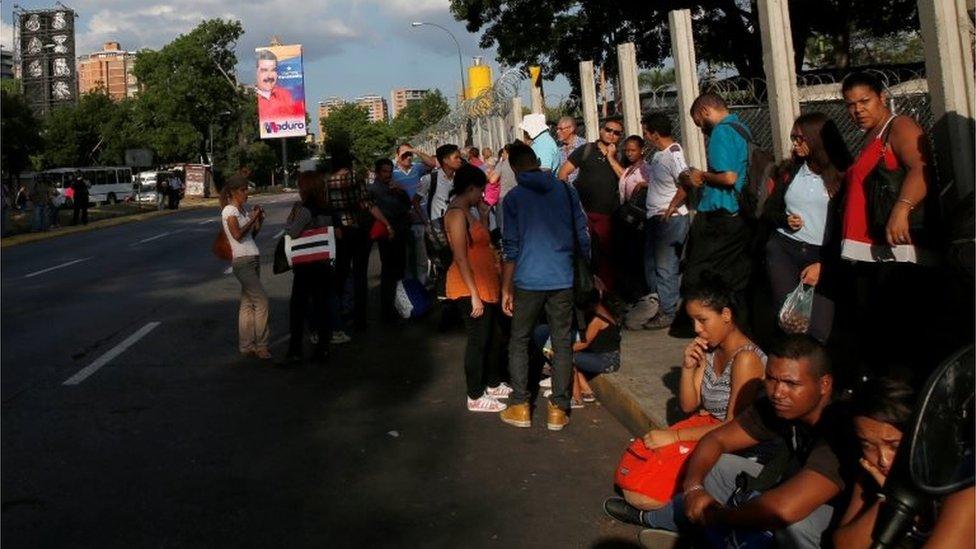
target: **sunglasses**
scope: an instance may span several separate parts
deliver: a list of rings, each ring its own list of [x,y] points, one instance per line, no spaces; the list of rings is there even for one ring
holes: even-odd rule
[[[603,131],[614,135],[619,137],[623,135],[623,131],[619,130],[615,130],[608,127],[603,127]]]

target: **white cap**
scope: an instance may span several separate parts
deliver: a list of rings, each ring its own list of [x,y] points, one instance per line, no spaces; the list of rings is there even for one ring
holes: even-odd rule
[[[530,114],[524,116],[519,128],[523,130],[533,139],[548,129],[548,128],[544,114]]]

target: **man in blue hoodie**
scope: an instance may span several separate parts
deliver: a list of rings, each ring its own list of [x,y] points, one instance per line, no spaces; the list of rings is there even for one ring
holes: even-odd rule
[[[548,404],[547,424],[548,430],[560,430],[569,422],[568,411],[570,407],[573,357],[572,345],[573,291],[574,280],[573,257],[577,239],[581,252],[589,258],[590,242],[585,216],[574,188],[557,180],[553,172],[540,170],[538,156],[525,144],[514,144],[510,147],[509,161],[516,174],[517,186],[507,194],[503,201],[503,256],[502,304],[504,313],[512,317],[509,365],[513,391],[509,397],[507,409],[500,413],[503,422],[519,427],[531,427],[528,382],[528,346],[535,323],[541,311],[545,308],[551,332],[552,349],[554,353],[552,395]]]

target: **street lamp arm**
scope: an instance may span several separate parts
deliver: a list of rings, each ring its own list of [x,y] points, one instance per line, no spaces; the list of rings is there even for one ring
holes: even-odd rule
[[[425,25],[433,26],[442,30],[448,34],[452,39],[457,47],[462,89],[462,93],[466,98],[467,90],[464,74],[463,58],[459,42],[453,33],[448,29],[438,24],[429,22],[415,22],[411,24],[413,27]]]

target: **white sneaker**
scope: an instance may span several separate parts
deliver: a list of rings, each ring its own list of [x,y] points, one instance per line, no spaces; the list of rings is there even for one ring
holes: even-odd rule
[[[479,398],[475,400],[467,397],[467,407],[470,412],[499,412],[505,410],[508,406],[505,404],[500,402],[486,393]]]
[[[541,380],[540,379],[539,386],[541,388],[551,388],[552,384],[552,377],[548,377]]]
[[[488,387],[486,390],[486,394],[492,397],[497,399],[502,398],[507,398],[513,391],[512,387],[505,382],[501,382],[498,386],[494,387]]]
[[[548,398],[552,396],[552,390],[550,389],[545,389],[543,392],[543,398]]]
[[[351,341],[351,337],[343,331],[335,331],[332,333],[331,342],[333,344],[342,344]]]

